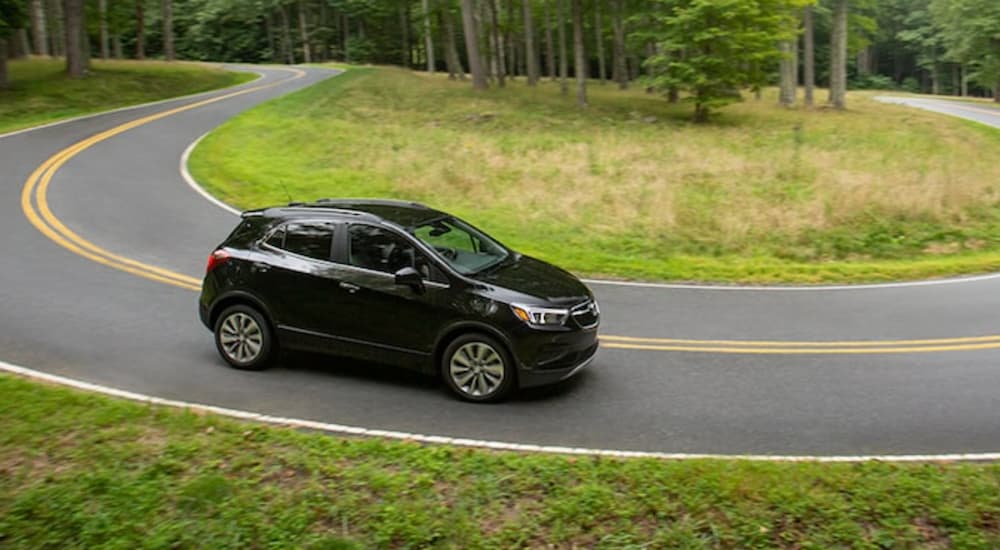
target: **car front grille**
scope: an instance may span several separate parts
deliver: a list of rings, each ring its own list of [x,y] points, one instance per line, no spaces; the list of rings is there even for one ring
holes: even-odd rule
[[[597,326],[599,322],[599,310],[595,301],[591,300],[587,300],[571,309],[571,316],[576,324],[582,328],[587,329]]]

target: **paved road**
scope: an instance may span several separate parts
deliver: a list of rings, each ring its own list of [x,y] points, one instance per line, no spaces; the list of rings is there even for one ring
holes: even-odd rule
[[[1000,126],[1000,105],[992,103],[965,101],[952,101],[948,100],[911,97],[885,96],[877,96],[873,99],[883,102],[909,106],[971,120],[995,127]]]
[[[437,384],[390,368],[302,356],[264,373],[229,370],[216,355],[210,335],[196,320],[196,292],[102,265],[60,246],[31,224],[22,209],[22,189],[32,181],[28,212],[52,211],[45,232],[66,235],[51,219],[107,252],[199,278],[208,252],[227,234],[236,219],[187,188],[177,169],[182,152],[196,138],[247,107],[329,77],[332,72],[305,68],[296,79],[289,70],[263,69],[263,80],[242,86],[249,92],[156,119],[92,144],[56,168],[41,199],[38,192],[48,175],[31,173],[63,149],[130,120],[232,93],[228,91],[82,120],[0,139],[0,359],[55,374],[162,397],[291,417],[378,429],[545,445],[686,453],[813,455],[904,454],[1000,452],[1000,336],[1000,277],[936,284],[847,289],[765,290],[593,285],[602,305],[607,344],[592,367],[567,384],[528,392],[510,402],[490,407],[453,401]]]

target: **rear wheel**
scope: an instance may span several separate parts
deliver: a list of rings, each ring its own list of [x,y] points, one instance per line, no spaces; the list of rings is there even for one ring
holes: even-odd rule
[[[441,369],[442,375],[450,390],[462,399],[475,402],[494,402],[502,400],[509,395],[516,385],[516,377],[515,366],[506,348],[495,339],[483,334],[474,333],[460,336],[450,343],[442,357]]]
[[[216,346],[223,359],[234,368],[248,370],[258,370],[266,368],[272,359],[276,347],[272,332],[265,318],[254,308],[244,305],[236,305],[227,308],[220,314],[216,322],[214,331]]]

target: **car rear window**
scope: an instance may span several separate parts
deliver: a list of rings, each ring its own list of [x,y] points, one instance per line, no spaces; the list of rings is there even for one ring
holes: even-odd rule
[[[321,222],[295,222],[286,224],[277,230],[267,239],[266,244],[285,250],[292,253],[312,258],[327,261],[331,261],[334,235],[334,228],[333,224]]]

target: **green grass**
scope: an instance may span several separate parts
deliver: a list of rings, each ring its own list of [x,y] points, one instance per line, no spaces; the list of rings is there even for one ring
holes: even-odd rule
[[[451,548],[574,547],[617,548],[997,548],[1000,543],[1000,465],[968,463],[890,464],[757,463],[733,460],[626,460],[505,453],[369,439],[349,439],[270,427],[106,398],[2,375],[0,381],[0,544],[4,548],[263,548],[438,547]]]
[[[770,96],[728,107],[709,125],[690,124],[690,105],[671,105],[656,95],[591,85],[591,106],[582,113],[549,82],[533,90],[522,83],[477,94],[467,84],[391,68],[357,69],[244,113],[211,134],[196,150],[190,163],[195,177],[225,201],[248,208],[288,201],[328,196],[380,196],[418,200],[461,215],[517,249],[583,274],[637,279],[779,283],[888,281],[1000,270],[1000,163],[1000,131],[913,109],[874,102],[871,93],[852,93],[850,112],[780,108]]]
[[[0,133],[37,125],[71,117],[230,86],[254,79],[257,75],[225,71],[205,64],[94,60],[90,71],[84,79],[74,80],[65,76],[65,65],[62,60],[34,58],[28,60],[14,60],[9,63],[11,89],[0,91]]]

